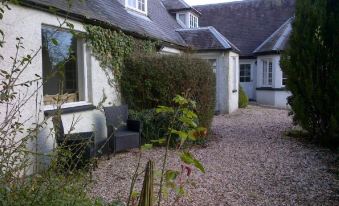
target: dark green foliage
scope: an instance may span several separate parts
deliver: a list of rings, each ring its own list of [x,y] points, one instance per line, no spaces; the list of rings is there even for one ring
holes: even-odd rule
[[[338,50],[339,46],[339,0],[298,0],[296,4],[296,14],[293,26],[293,31],[290,37],[289,47],[283,55],[281,65],[283,70],[288,77],[287,84],[287,88],[292,92],[292,96],[288,100],[292,108],[295,122],[299,124],[313,136],[319,142],[328,144],[332,146],[338,145],[339,141],[339,54]]]
[[[141,121],[142,123],[142,144],[149,143],[153,142],[151,141],[153,140],[157,140],[160,138],[164,137],[166,132],[167,132],[167,126],[169,123],[169,119],[170,119],[169,115],[163,114],[157,114],[155,109],[150,109],[148,110],[143,110],[138,112],[133,110],[129,110],[129,114],[131,119],[135,119]]]
[[[125,61],[125,67],[122,72],[121,83],[121,89],[124,99],[131,110],[140,111],[155,108],[159,105],[172,105],[174,97],[178,94],[186,93],[192,99],[196,101],[197,105],[197,112],[199,119],[201,125],[208,128],[214,115],[215,77],[210,65],[206,61],[193,58],[189,56],[155,55],[150,55],[146,56],[132,56]]]
[[[249,100],[242,87],[240,85],[239,88],[239,100],[238,104],[239,108],[246,108],[248,106]]]

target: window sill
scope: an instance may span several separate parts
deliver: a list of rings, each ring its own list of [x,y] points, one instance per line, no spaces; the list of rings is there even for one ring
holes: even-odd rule
[[[96,108],[95,106],[87,102],[77,102],[73,103],[67,103],[63,105],[62,106],[60,110],[57,109],[56,106],[49,105],[45,106],[44,111],[44,115],[47,116],[52,116],[56,114],[59,111],[63,114],[75,113],[84,111],[93,110]]]

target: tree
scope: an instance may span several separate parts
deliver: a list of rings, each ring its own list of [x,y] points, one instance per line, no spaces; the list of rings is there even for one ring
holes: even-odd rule
[[[339,41],[339,0],[297,0],[295,17],[292,28],[292,32],[289,41],[289,46],[282,56],[281,66],[283,70],[288,77],[287,83],[287,87],[293,95],[287,100],[291,106],[294,121],[308,131],[315,140],[320,143],[330,144],[331,146],[339,145]]]

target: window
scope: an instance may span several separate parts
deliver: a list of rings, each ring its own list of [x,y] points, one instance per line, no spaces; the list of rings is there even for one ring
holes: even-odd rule
[[[184,14],[179,14],[178,16],[180,21],[184,24],[186,25],[186,15]]]
[[[282,85],[285,86],[287,81],[287,76],[284,71],[283,73],[282,71]]]
[[[241,64],[240,67],[240,82],[251,82],[251,64]]]
[[[263,60],[263,78],[262,76],[263,83],[262,81],[263,86],[272,86],[272,82],[273,72],[272,74],[273,69],[273,65],[271,60]]]
[[[43,26],[42,29],[42,55],[43,77],[46,82],[43,86],[44,104],[47,105],[52,105],[56,103],[66,103],[77,102],[86,100],[86,96],[84,88],[86,88],[85,83],[84,55],[84,44],[82,40],[77,38],[70,32],[66,30],[57,29],[53,27]],[[57,97],[62,97],[58,101]]]
[[[126,3],[127,7],[132,9],[146,14],[147,12],[147,0],[126,0]]]
[[[209,61],[212,66],[213,72],[216,73],[217,66],[216,59],[210,59],[209,58],[208,63]]]
[[[197,28],[198,26],[198,17],[190,13],[189,15],[190,17],[189,28]]]
[[[237,59],[236,57],[232,57],[233,74],[233,92],[236,92],[238,90],[237,81],[237,73],[238,75],[237,66]]]

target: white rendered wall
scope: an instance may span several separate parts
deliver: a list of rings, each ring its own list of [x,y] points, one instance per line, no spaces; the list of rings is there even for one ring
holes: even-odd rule
[[[206,52],[202,53],[198,53],[194,54],[200,58],[208,60],[209,59],[215,59],[217,64],[216,73],[216,113],[231,113],[238,109],[238,91],[233,93],[233,71],[230,59],[233,55],[237,60],[236,66],[239,67],[238,54],[231,52]],[[235,81],[239,82],[239,75],[237,75],[237,79]]]
[[[41,46],[42,41],[41,32],[42,25],[59,26],[58,20],[62,21],[63,17],[58,17],[49,13],[36,10],[20,6],[10,5],[11,11],[6,11],[3,19],[0,25],[5,34],[6,43],[0,52],[4,57],[4,61],[0,62],[1,68],[10,68],[11,62],[10,57],[15,55],[16,49],[15,50],[16,37],[23,37],[23,41],[25,49],[19,53],[19,56],[29,54],[31,50],[37,51]],[[103,92],[107,98],[103,105],[106,106],[120,104],[119,97],[113,88],[108,83],[107,74],[112,78],[111,73],[105,73],[103,69],[99,67],[99,62],[95,59],[87,46],[87,48],[84,54],[87,70],[87,88],[88,95],[87,102],[82,103],[97,106],[103,97]],[[102,139],[106,137],[105,115],[99,110],[95,109],[90,111],[62,115],[63,123],[67,133],[73,119],[80,118],[80,121],[76,124],[74,132],[79,132],[96,131],[96,139]],[[37,94],[37,105],[35,98],[30,99],[22,110],[22,114],[21,121],[28,119],[26,126],[29,127],[37,121],[41,122],[45,118],[43,113],[46,108],[42,101],[42,87]],[[38,147],[41,152],[48,153],[53,149],[55,143],[51,133],[52,125],[49,117],[46,127],[40,132],[39,136]],[[42,54],[39,52],[22,76],[21,81],[25,81],[34,79],[36,74],[42,76]],[[81,23],[74,21],[70,21],[75,27],[75,31],[84,32],[85,30]],[[21,91],[22,94],[32,94],[35,88],[31,87],[27,89],[23,88]],[[4,108],[0,108],[1,115],[0,122],[4,117]]]

